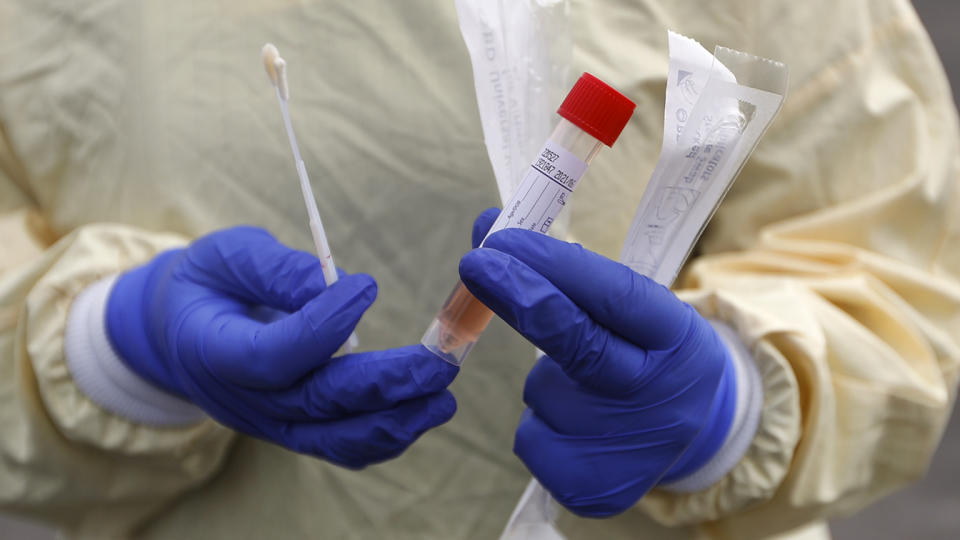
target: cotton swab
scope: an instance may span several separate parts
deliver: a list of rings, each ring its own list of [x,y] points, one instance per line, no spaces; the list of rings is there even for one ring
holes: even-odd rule
[[[338,277],[332,254],[325,233],[305,166],[300,153],[295,134],[293,130],[288,109],[289,91],[286,75],[286,62],[279,54],[278,49],[272,44],[268,43],[263,46],[261,54],[265,69],[275,89],[289,142],[291,147],[302,192],[309,218],[309,225],[321,265],[326,285],[330,286],[337,281]],[[342,349],[348,354],[358,346],[358,337],[352,332]]]

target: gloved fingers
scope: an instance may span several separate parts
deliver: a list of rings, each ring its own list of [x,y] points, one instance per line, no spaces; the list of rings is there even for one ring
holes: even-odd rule
[[[357,469],[398,456],[411,444],[425,432],[450,420],[456,411],[456,400],[448,390],[438,393],[404,402],[390,409],[351,417],[336,422],[320,423],[302,423],[288,424],[285,435],[285,445],[296,451],[321,457],[334,463],[352,469]]]
[[[688,330],[695,312],[690,306],[682,302],[667,288],[619,263],[585,249],[581,245],[564,242],[532,231],[513,228],[495,232],[483,246],[498,250],[513,256],[546,278],[591,316],[598,323],[643,348],[655,350],[668,349],[681,341]]]
[[[615,459],[617,455],[632,450],[635,443],[628,440],[611,440],[598,437],[575,437],[556,433],[535,414],[527,408],[515,433],[514,452],[525,465],[531,473],[558,502],[577,515],[596,518],[616,515],[634,506],[639,499],[655,485],[659,477],[646,474],[643,467],[614,470],[602,466],[603,462]],[[655,447],[654,453],[661,454]]]
[[[441,392],[453,381],[459,369],[435,356],[420,344],[396,349],[350,354],[332,359],[329,363],[300,380],[295,386],[268,395],[250,396],[260,404],[255,405],[261,412],[274,418],[289,420],[329,421],[361,413],[390,409],[402,402]]]
[[[261,304],[288,312],[296,311],[326,288],[320,260],[314,255],[287,247],[279,242],[265,230],[256,227],[242,226],[219,231],[198,239],[187,249],[186,258],[190,270],[188,278],[196,283],[253,304]],[[346,275],[338,270],[340,277]]]
[[[472,235],[472,247],[476,249],[480,245],[487,233],[498,217],[500,213],[500,209],[495,207],[491,207],[480,213],[473,224]]]
[[[377,288],[372,277],[362,274],[355,274],[344,278],[304,305],[303,308],[276,321],[265,325],[247,317],[228,315],[213,320],[201,335],[207,366],[217,377],[237,385],[258,389],[278,389],[286,387],[328,361],[346,340],[376,296]]]
[[[600,392],[622,394],[634,389],[645,368],[646,352],[633,346],[594,322],[589,315],[543,276],[512,256],[494,249],[479,248],[468,253],[461,259],[460,272],[462,281],[472,293],[506,322],[555,360],[568,375],[580,383]]]
[[[540,419],[556,432],[568,435],[593,436],[631,429],[631,425],[649,419],[643,413],[643,403],[636,404],[636,409],[631,409],[631,414],[625,414],[624,401],[619,396],[595,391],[567,375],[559,365],[549,357],[543,356],[538,361],[527,376],[523,391],[523,401]]]

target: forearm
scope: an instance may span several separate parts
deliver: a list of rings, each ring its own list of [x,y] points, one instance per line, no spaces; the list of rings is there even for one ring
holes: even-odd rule
[[[858,249],[846,248],[848,257],[837,256],[843,249],[833,245],[833,262],[814,261],[799,252],[761,250],[705,259],[695,264],[685,284],[693,288],[682,295],[706,315],[728,321],[752,352],[763,379],[764,403],[755,440],[742,460],[724,478],[705,491],[684,494],[653,492],[640,505],[660,520],[670,524],[715,521],[710,527],[736,538],[739,534],[782,531],[815,519],[854,510],[922,476],[948,419],[956,389],[960,352],[958,324],[942,314],[960,312],[960,296],[955,282]]]
[[[231,432],[209,420],[178,428],[160,428],[129,420],[102,407],[77,386],[64,354],[64,336],[73,300],[96,281],[142,263],[161,250],[183,243],[182,239],[114,225],[91,225],[79,229],[49,247],[33,241],[34,251],[20,256],[21,263],[0,273],[0,304],[4,308],[0,329],[0,370],[6,391],[0,393],[0,407],[3,411],[0,470],[0,503],[5,509],[28,514],[76,530],[112,535],[124,530],[176,495],[208,479],[214,473],[232,438]],[[122,505],[126,519],[96,520],[91,509]],[[23,228],[11,227],[2,231],[3,238],[25,238],[28,234]]]

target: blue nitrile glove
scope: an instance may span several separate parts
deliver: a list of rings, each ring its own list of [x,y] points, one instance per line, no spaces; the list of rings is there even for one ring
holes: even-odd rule
[[[460,277],[472,293],[549,356],[541,358],[527,377],[523,398],[528,407],[517,430],[514,451],[555,499],[577,514],[593,517],[609,516],[627,510],[656,485],[683,478],[705,464],[721,446],[731,425],[736,401],[736,376],[729,352],[708,322],[666,288],[624,266],[581,247],[534,232],[511,228],[491,234],[483,246],[462,257]],[[497,212],[483,213],[475,226],[475,234],[488,228]]]
[[[448,421],[455,412],[456,401],[446,388],[458,371],[421,346],[334,356],[378,292],[374,280],[365,274],[347,275],[326,289],[317,257],[285,247],[260,228],[238,227],[203,236],[187,248],[165,252],[146,265],[120,276],[107,303],[107,333],[116,351],[133,370],[159,387],[193,402],[222,423],[240,431],[353,469],[397,456],[426,430]]]

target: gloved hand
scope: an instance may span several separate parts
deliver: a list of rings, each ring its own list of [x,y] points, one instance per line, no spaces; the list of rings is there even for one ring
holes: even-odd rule
[[[657,484],[677,480],[697,470],[718,451],[731,425],[736,401],[736,380],[730,354],[709,323],[668,289],[618,263],[582,248],[535,232],[511,228],[491,234],[483,246],[462,257],[459,274],[469,291],[549,356],[540,359],[527,377],[523,398],[528,407],[516,432],[514,451],[556,500],[577,514],[593,517],[609,516],[628,509]],[[475,238],[490,226],[497,213],[487,211],[475,223]]]
[[[193,402],[223,424],[253,436],[354,469],[397,456],[426,430],[448,421],[456,411],[455,399],[446,388],[458,371],[420,346],[332,357],[376,298],[376,284],[367,274],[347,275],[326,289],[317,257],[287,248],[262,229],[239,226],[202,237],[185,249],[165,252],[146,265],[120,276],[107,302],[107,332],[112,345],[130,368],[159,387]]]

